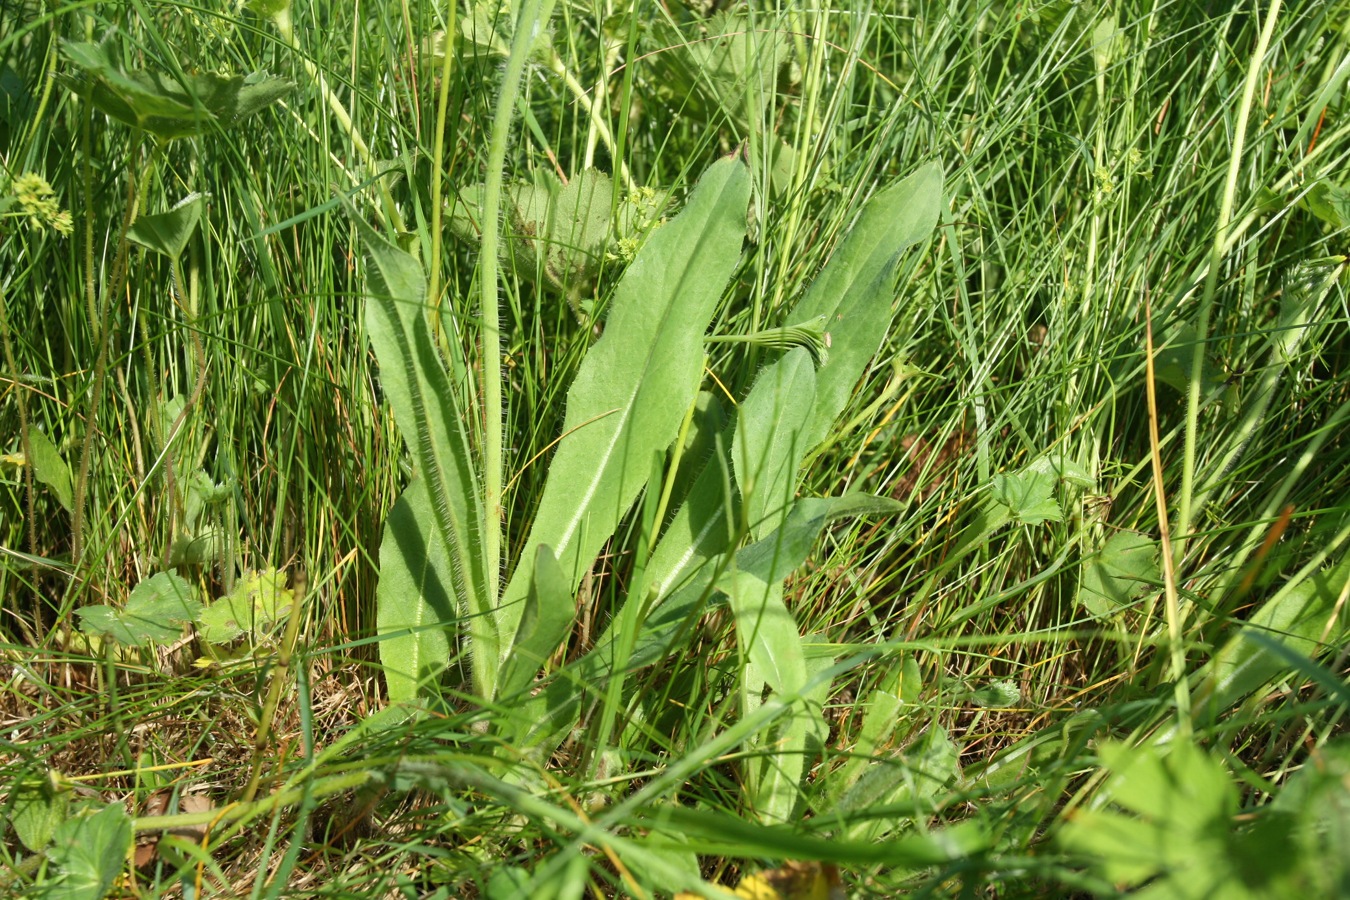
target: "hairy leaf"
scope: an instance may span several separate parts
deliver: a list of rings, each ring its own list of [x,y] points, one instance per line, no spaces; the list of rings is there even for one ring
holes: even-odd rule
[[[389,673],[390,699],[411,700],[426,675],[445,667],[449,642],[430,633],[452,620],[456,604],[466,616],[472,645],[471,659],[476,690],[487,692],[495,685],[500,646],[479,545],[485,526],[481,494],[455,386],[445,371],[424,309],[426,281],[418,263],[352,214],[372,264],[367,273],[370,290],[365,323],[380,366],[381,384],[418,469],[415,478],[387,523],[381,547],[381,575],[377,591],[381,634],[412,628],[411,633],[381,644],[381,659]]]

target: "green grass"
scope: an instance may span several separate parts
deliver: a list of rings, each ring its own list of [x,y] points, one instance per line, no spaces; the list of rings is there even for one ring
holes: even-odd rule
[[[834,433],[809,461],[801,496],[863,491],[903,502],[899,515],[834,522],[784,591],[812,666],[838,663],[823,711],[830,733],[808,767],[792,822],[766,824],[745,776],[774,745],[739,689],[747,667],[728,608],[711,607],[663,662],[628,674],[622,693],[579,713],[568,739],[545,759],[510,745],[509,707],[475,695],[465,656],[448,670],[434,716],[387,715],[375,626],[383,521],[412,473],[365,330],[366,258],[335,194],[354,191],[362,217],[436,264],[444,344],[476,454],[485,455],[484,379],[496,356],[484,343],[478,244],[450,226],[433,236],[431,207],[484,183],[504,57],[461,50],[447,70],[428,52],[449,11],[429,3],[296,5],[294,49],[265,17],[220,6],[21,3],[0,31],[0,500],[0,764],[7,819],[36,804],[54,814],[114,804],[139,817],[156,790],[209,796],[222,815],[207,839],[167,836],[150,866],[119,871],[126,835],[90,866],[123,893],[283,896],[659,896],[694,868],[712,885],[794,860],[836,863],[848,896],[1100,896],[1147,882],[1159,896],[1330,896],[1345,890],[1346,539],[1350,536],[1347,345],[1347,3],[1283,4],[1259,59],[1264,11],[1185,3],[1120,5],[1111,40],[1096,4],[979,2],[822,9],[759,5],[738,29],[782,39],[767,100],[733,91],[706,52],[713,23],[684,5],[556,6],[548,23],[560,68],[601,102],[602,131],[556,71],[532,58],[505,148],[505,182],[615,168],[612,140],[636,184],[685,195],[706,167],[744,142],[755,186],[749,242],[710,332],[737,335],[776,325],[821,270],[869,197],[933,159],[947,172],[939,229],[901,259],[891,332]],[[534,273],[505,259],[500,272],[505,564],[517,559],[538,508],[568,389],[598,329]],[[58,46],[115,32],[122,66],[172,74],[266,70],[297,84],[277,105],[160,150],[50,77],[74,72]],[[200,634],[149,649],[90,646],[74,610],[98,603],[121,609],[186,536],[205,549],[175,567],[209,601],[264,568],[281,569],[303,602],[209,665]],[[577,592],[577,623],[550,672],[582,657],[615,614],[655,524],[641,500]],[[194,190],[211,195],[176,282],[169,259],[121,241],[128,213],[161,214]],[[35,895],[79,868],[62,839],[38,853],[12,828],[1,846],[4,891]],[[711,342],[704,385],[731,411],[773,350]],[[1028,475],[1040,459],[1073,477],[1045,476],[1059,521],[1009,520],[997,475]],[[18,205],[15,178],[43,176],[74,226],[64,235]],[[1102,547],[1120,534],[1140,534],[1143,552],[1101,577]],[[610,259],[582,297],[603,310],[625,265]],[[370,150],[365,160],[304,63],[312,62]],[[442,184],[431,178],[441,97],[446,103]],[[1105,576],[1119,596],[1085,606],[1083,584]],[[197,470],[224,491],[202,506],[187,486]],[[1176,556],[1170,579],[1153,559],[1165,528]],[[36,462],[43,432],[62,461]],[[1290,654],[1243,635],[1279,636]],[[1158,351],[1147,367],[1145,317]]]

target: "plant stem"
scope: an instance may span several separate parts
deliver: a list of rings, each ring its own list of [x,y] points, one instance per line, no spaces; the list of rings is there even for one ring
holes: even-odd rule
[[[487,598],[494,604],[500,593],[502,532],[504,519],[502,503],[503,463],[503,417],[500,317],[498,303],[499,223],[507,141],[523,73],[538,30],[551,12],[555,0],[526,0],[521,5],[515,27],[511,51],[495,107],[487,163],[479,281],[481,302],[484,422],[484,485],[485,517],[483,543],[486,564]],[[495,689],[495,684],[475,686],[482,694],[490,696]],[[493,672],[498,660],[488,662]]]
[[[323,74],[302,50],[296,38],[289,5],[272,17],[272,22],[288,46],[295,51],[307,73],[314,79],[321,95],[364,164],[374,172],[374,156],[357,129],[343,103],[329,87]],[[384,179],[377,179],[383,208],[389,225],[398,233],[406,230],[405,224]]]
[[[282,687],[287,683],[300,623],[303,618],[302,607],[304,602],[306,585],[303,573],[297,573],[294,579],[292,603],[284,635],[277,653],[276,663],[270,675],[267,695],[259,721],[252,758],[249,781],[241,798],[244,803],[252,802],[258,790],[272,722],[279,704]]]
[[[1201,399],[1202,378],[1206,347],[1216,292],[1220,263],[1225,252],[1251,108],[1255,96],[1262,63],[1266,54],[1280,10],[1281,0],[1274,0],[1268,12],[1248,69],[1234,130],[1233,145],[1213,243],[1209,255],[1208,269],[1196,327],[1196,341],[1192,358],[1187,400],[1183,466],[1176,522],[1173,529],[1175,562],[1179,566],[1184,561],[1186,544],[1192,521],[1199,410]]]
[[[443,202],[442,197],[445,133],[448,109],[448,102],[458,26],[457,18],[458,4],[449,4],[449,21],[446,29],[444,51],[437,101],[437,109],[433,145],[433,158],[430,188],[430,210],[431,254],[426,263],[428,290],[427,302],[432,315],[432,325],[438,337],[444,342],[440,310],[440,287]]]

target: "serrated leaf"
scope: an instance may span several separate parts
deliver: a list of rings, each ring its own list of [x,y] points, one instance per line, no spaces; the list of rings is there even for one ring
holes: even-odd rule
[[[1062,512],[1053,495],[1056,480],[1046,473],[1032,470],[1026,470],[1019,473],[1001,473],[993,477],[993,496],[996,502],[1007,509],[1013,518],[1027,525],[1036,525],[1048,521],[1062,521]]]
[[[200,193],[191,193],[170,210],[159,214],[142,216],[135,221],[128,231],[128,238],[146,248],[173,259],[178,259],[196,230],[204,208],[207,195]]]
[[[611,220],[612,183],[608,176],[594,169],[587,169],[571,179],[557,194],[549,225],[548,274],[560,286],[594,272],[599,267],[610,232]]]
[[[73,512],[73,494],[71,473],[69,467],[47,435],[37,428],[30,428],[28,432],[28,441],[33,473],[37,480],[49,488],[62,506],[69,512]]]
[[[1080,578],[1077,601],[1096,618],[1110,618],[1146,589],[1160,582],[1156,543],[1144,535],[1133,532],[1118,532],[1107,539],[1099,552],[1084,564]]]
[[[161,572],[141,582],[132,592],[125,607],[121,611],[102,605],[84,607],[75,611],[81,620],[81,630],[90,636],[106,636],[124,645],[133,646],[149,643],[168,644],[180,638],[183,625],[195,621],[201,610],[201,603],[193,598],[191,588],[183,578],[172,572]]]
[[[52,839],[57,829],[65,819],[71,793],[67,790],[59,790],[50,778],[27,777],[12,785],[10,813],[10,822],[19,838],[28,849],[34,852],[41,852]]]
[[[56,829],[49,855],[58,872],[56,880],[49,885],[46,897],[64,900],[102,900],[119,874],[131,848],[133,832],[131,820],[119,802],[104,807],[95,814],[69,817]]]
[[[1191,741],[1183,740],[1163,746],[1149,744],[1133,748],[1118,742],[1105,742],[1099,750],[1103,763],[1111,772],[1097,799],[1114,805],[1078,811],[1060,831],[1059,838],[1065,847],[1089,859],[1111,880],[1124,886],[1152,881],[1155,896],[1246,896],[1231,880],[1237,868],[1233,854],[1242,845],[1233,839],[1238,795],[1224,767]]]
[[[201,134],[215,127],[228,127],[266,107],[294,88],[294,83],[259,72],[247,76],[200,73],[182,73],[181,80],[164,73],[141,70],[124,71],[113,56],[111,43],[85,43],[62,40],[62,50],[68,61],[79,71],[76,75],[62,73],[58,79],[75,93],[86,98],[107,115],[134,127],[145,129],[165,140]]]
[[[271,627],[289,612],[294,600],[294,594],[286,585],[286,576],[273,567],[260,572],[250,571],[236,581],[233,591],[210,604],[198,617],[199,630],[205,640],[213,644],[224,644],[232,641],[244,634],[260,632]]]

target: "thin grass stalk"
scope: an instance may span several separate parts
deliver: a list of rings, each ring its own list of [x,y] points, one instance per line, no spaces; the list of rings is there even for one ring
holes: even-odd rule
[[[1151,307],[1145,300],[1146,386],[1150,456],[1152,463],[1154,496],[1158,516],[1160,545],[1170,651],[1171,673],[1174,684],[1174,698],[1177,708],[1177,727],[1182,737],[1189,738],[1191,731],[1191,701],[1185,669],[1185,653],[1181,631],[1181,617],[1177,570],[1180,559],[1173,555],[1171,535],[1169,531],[1164,473],[1159,436]]]
[[[1234,131],[1233,144],[1200,306],[1187,395],[1183,466],[1176,521],[1173,528],[1175,561],[1178,565],[1184,561],[1186,544],[1192,521],[1198,426],[1203,370],[1221,260],[1225,254],[1251,107],[1254,100],[1262,66],[1280,12],[1281,0],[1272,1],[1248,68]]]

